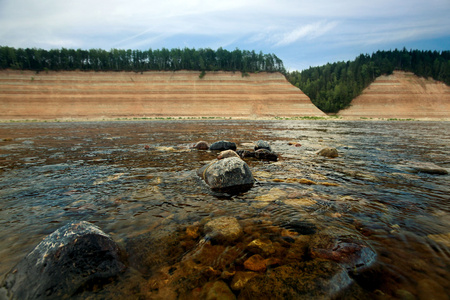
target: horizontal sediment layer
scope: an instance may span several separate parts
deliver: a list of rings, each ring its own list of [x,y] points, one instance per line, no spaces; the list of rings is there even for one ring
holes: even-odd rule
[[[40,119],[75,118],[181,116],[253,117],[276,116],[326,116],[323,112],[316,108],[304,93],[289,83],[281,73],[261,73],[244,76],[239,72],[208,72],[200,79],[200,72],[192,71],[160,72],[84,72],[76,71],[46,72],[16,71],[0,71],[0,119]]]
[[[389,118],[446,119],[450,119],[450,87],[440,82],[435,81],[431,79],[420,78],[412,73],[406,72],[396,71],[391,75],[378,77],[369,87],[364,90],[362,94],[353,100],[349,108],[339,112],[339,116],[348,117]]]

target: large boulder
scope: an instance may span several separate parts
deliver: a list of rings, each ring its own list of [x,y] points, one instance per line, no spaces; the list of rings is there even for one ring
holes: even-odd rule
[[[65,299],[70,297],[91,284],[101,283],[125,270],[125,266],[120,260],[119,248],[113,240],[96,226],[84,221],[66,224],[48,236],[31,251],[5,278],[3,285],[8,291],[8,298],[13,299]]]
[[[205,141],[201,141],[197,142],[197,143],[193,145],[193,148],[200,150],[208,150],[209,148],[209,144]]]
[[[237,157],[231,157],[211,162],[198,170],[197,173],[211,188],[213,190],[226,192],[228,191],[243,190],[247,190],[252,187],[254,183],[254,179],[251,171],[247,164],[241,159]]]
[[[217,150],[221,151],[226,150],[234,150],[234,152],[237,148],[236,144],[233,142],[226,141],[222,140],[223,141],[218,141],[213,143],[210,147],[209,149],[212,150]]]

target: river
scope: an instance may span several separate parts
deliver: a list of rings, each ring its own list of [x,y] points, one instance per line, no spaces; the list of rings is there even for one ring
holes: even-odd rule
[[[245,245],[257,238],[276,249],[263,254],[267,257],[278,255],[274,268],[283,263],[281,256],[288,257],[294,241],[302,236],[338,229],[358,237],[377,254],[366,269],[352,275],[352,290],[338,297],[397,298],[414,297],[425,300],[427,296],[446,297],[450,287],[450,175],[437,175],[412,171],[411,164],[418,162],[431,162],[443,168],[450,168],[450,122],[418,121],[244,120],[160,120],[156,121],[0,123],[0,273],[3,277],[9,271],[46,236],[70,221],[84,220],[95,224],[111,236],[127,254],[129,270],[112,283],[83,295],[90,299],[130,295],[140,298],[189,298],[207,282],[219,279],[231,286],[233,272],[243,270],[242,261],[250,256]],[[244,193],[233,195],[213,193],[194,171],[216,158],[217,152],[190,149],[191,144],[201,140],[209,142],[228,140],[236,143],[239,149],[251,149],[253,141],[267,140],[280,159],[276,162],[246,159],[256,181],[255,187]],[[234,216],[244,229],[244,235],[239,242],[223,245],[209,244],[208,252],[202,243],[207,243],[201,229],[207,221],[222,216]],[[186,262],[196,251],[201,267],[209,267],[212,271],[202,273],[202,279],[193,279]],[[315,153],[323,147],[336,147],[340,156],[332,159],[319,156]],[[172,284],[181,278],[189,284]],[[239,297],[240,290],[235,287],[234,294]]]

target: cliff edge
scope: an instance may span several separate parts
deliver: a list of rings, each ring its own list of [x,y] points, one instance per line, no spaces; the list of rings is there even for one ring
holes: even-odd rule
[[[284,116],[288,117],[299,116],[325,116],[325,114],[313,105],[308,96],[288,82],[281,73],[260,73],[244,76],[239,72],[207,72],[201,79],[199,71],[154,71],[138,73],[134,72],[83,72],[79,71],[43,72],[4,70],[0,72],[0,119],[6,120],[35,119],[99,119],[103,118],[176,116],[189,117],[263,117]]]
[[[450,119],[450,87],[441,82],[430,79],[421,78],[409,72],[394,71],[392,75],[378,77],[369,87],[365,89],[361,95],[352,100],[350,107],[339,112],[338,114],[343,117],[396,118],[406,119],[410,118],[419,119]]]

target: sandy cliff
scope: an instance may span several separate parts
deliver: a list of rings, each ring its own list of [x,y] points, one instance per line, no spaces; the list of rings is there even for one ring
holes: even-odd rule
[[[344,117],[394,118],[441,119],[450,119],[450,87],[443,83],[428,79],[420,78],[412,73],[396,71],[391,75],[378,77],[369,87],[364,90],[362,94],[353,100],[349,109],[341,110],[338,114]]]
[[[325,114],[315,107],[307,96],[288,82],[281,73],[258,73],[243,77],[240,72],[207,72],[203,78],[199,78],[200,72],[190,71],[164,72],[80,72],[76,71],[60,72],[42,72],[38,74],[31,71],[9,71],[0,71],[0,119],[39,119],[86,118],[90,119],[124,117],[188,116],[245,117],[288,116],[324,116]]]

